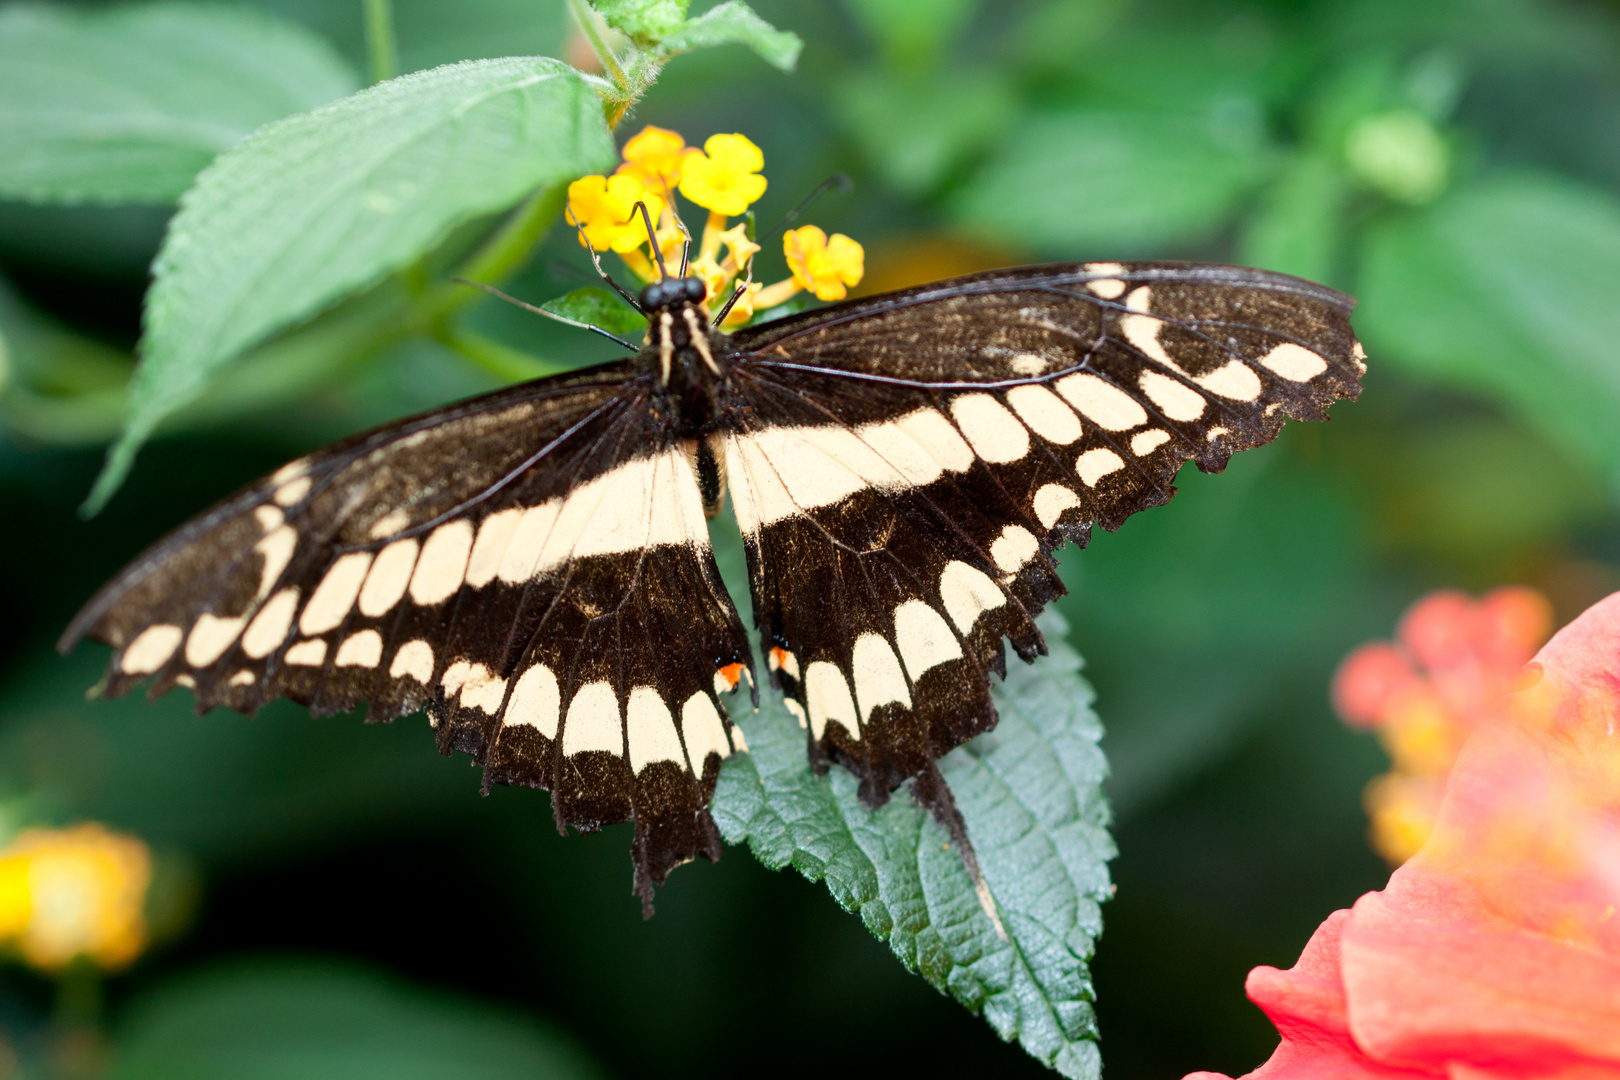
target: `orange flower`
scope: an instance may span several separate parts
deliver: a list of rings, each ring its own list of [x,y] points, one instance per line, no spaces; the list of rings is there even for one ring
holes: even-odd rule
[[[83,954],[104,968],[117,969],[131,962],[147,942],[142,906],[151,876],[151,858],[143,842],[92,823],[64,830],[31,829],[20,832],[0,854],[0,941],[15,941],[25,961],[34,967],[53,972]]]
[[[864,251],[861,245],[843,234],[835,234],[830,238],[818,227],[811,225],[787,231],[784,235],[784,253],[795,283],[800,288],[811,292],[823,301],[840,300],[846,296],[847,288],[858,284],[864,274]]]
[[[1248,994],[1276,1024],[1283,1041],[1268,1063],[1249,1075],[1256,1080],[1313,1080],[1320,1077],[1564,1078],[1584,1080],[1620,1078],[1620,768],[1620,593],[1591,608],[1541,649],[1526,681],[1537,680],[1480,721],[1453,767],[1431,836],[1415,856],[1394,872],[1387,886],[1324,921],[1292,969],[1255,968],[1248,980]],[[1432,656],[1467,653],[1444,633],[1421,637]],[[1525,639],[1511,635],[1497,639],[1508,659]]]

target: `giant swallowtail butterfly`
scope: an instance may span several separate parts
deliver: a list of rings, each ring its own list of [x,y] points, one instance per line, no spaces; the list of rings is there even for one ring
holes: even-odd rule
[[[293,462],[162,539],[92,599],[63,636],[65,650],[87,635],[114,647],[105,690],[116,695],[149,678],[153,697],[178,684],[193,689],[199,711],[221,705],[247,713],[282,695],[325,715],[369,702],[371,720],[427,709],[441,751],[472,754],[490,782],[549,789],[559,829],[634,820],[635,890],[646,902],[676,864],[721,852],[709,805],[722,759],[745,748],[725,703],[745,681],[757,700],[749,640],[715,567],[706,523],[729,493],[746,546],[750,587],[769,677],[805,730],[812,762],[850,768],[869,806],[915,776],[917,797],[948,818],[955,812],[935,764],[940,755],[996,725],[988,675],[1004,673],[1003,637],[1026,662],[1045,650],[1034,616],[1063,590],[1050,553],[1170,498],[1182,462],[1218,472],[1235,452],[1272,440],[1286,417],[1322,419],[1331,401],[1357,396],[1365,357],[1349,326],[1350,298],[1300,279],[1231,266],[1095,263],[1000,270],[840,304],[721,335],[706,322],[696,279],[658,281],[641,295],[651,329],[636,357],[501,390],[363,433]]]

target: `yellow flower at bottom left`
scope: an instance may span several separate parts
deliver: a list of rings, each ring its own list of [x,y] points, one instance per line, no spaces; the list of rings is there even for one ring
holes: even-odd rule
[[[133,961],[146,945],[147,931],[143,909],[153,870],[150,852],[142,841],[91,822],[63,830],[29,829],[18,834],[0,853],[0,944],[15,946],[28,965],[52,973],[82,955],[105,969],[119,969]]]

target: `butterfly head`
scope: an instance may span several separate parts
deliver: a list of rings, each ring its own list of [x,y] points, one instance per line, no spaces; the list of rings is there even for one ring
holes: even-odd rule
[[[685,303],[696,303],[702,301],[706,294],[706,286],[700,278],[694,277],[675,278],[671,277],[661,279],[650,284],[643,289],[640,295],[641,304],[649,315],[659,310],[673,308]]]

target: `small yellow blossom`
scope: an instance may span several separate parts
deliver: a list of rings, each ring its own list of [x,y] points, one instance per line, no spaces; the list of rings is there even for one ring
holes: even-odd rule
[[[835,234],[830,238],[817,226],[805,226],[787,232],[784,236],[784,253],[797,287],[810,291],[822,301],[842,300],[846,295],[847,288],[858,284],[864,274],[864,251],[861,245],[843,234]]]
[[[679,189],[688,200],[718,215],[737,215],[745,213],[750,205],[761,197],[767,186],[766,178],[758,174],[763,167],[763,154],[757,146],[741,134],[717,134],[705,141],[703,152],[693,152],[684,160]]]
[[[721,328],[736,327],[746,324],[753,316],[756,310],[756,300],[762,289],[761,283],[749,283],[721,323]],[[729,292],[719,301],[722,306],[731,297]]]
[[[729,254],[722,265],[732,274],[739,272],[745,267],[754,254],[761,250],[760,246],[747,236],[746,220],[731,228],[720,233],[720,239],[729,250]]]
[[[637,174],[651,187],[672,191],[680,184],[684,159],[696,150],[685,146],[683,138],[676,132],[649,125],[625,144],[622,152],[625,163],[618,171]]]
[[[571,219],[581,228],[581,243],[600,251],[611,250],[624,254],[647,242],[646,226],[635,206],[638,201],[644,203],[655,225],[663,214],[665,203],[661,193],[648,186],[640,176],[629,173],[617,173],[609,178],[594,174],[572,182],[568,190],[568,208]]]
[[[58,970],[82,954],[108,970],[124,967],[137,956],[147,942],[143,906],[151,875],[151,857],[143,842],[92,823],[64,830],[31,829],[18,834],[0,854],[0,941],[13,942],[31,966],[48,971]]]

